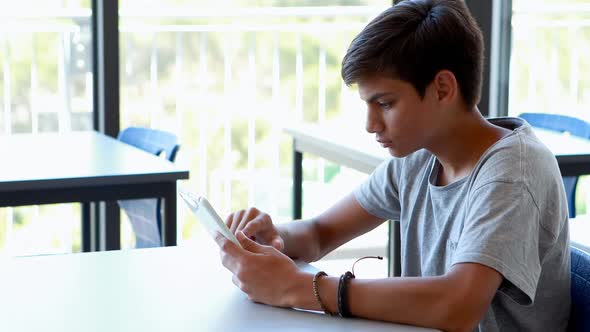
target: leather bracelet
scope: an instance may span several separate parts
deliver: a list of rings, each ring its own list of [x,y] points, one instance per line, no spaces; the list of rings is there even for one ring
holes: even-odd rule
[[[350,311],[349,303],[348,298],[348,293],[347,289],[349,280],[356,277],[349,271],[348,271],[342,275],[339,282],[338,289],[338,312],[340,316],[344,318],[348,318],[353,317]]]
[[[319,292],[318,282],[319,278],[323,276],[327,276],[327,274],[323,271],[319,271],[314,275],[313,280],[313,289],[314,295],[320,307],[324,312],[326,314],[331,316],[335,315],[333,313],[327,310],[321,299]]]

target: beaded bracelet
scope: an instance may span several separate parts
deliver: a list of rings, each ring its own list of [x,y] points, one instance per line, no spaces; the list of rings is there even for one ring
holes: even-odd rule
[[[314,275],[313,282],[313,289],[314,295],[320,307],[324,313],[333,316],[334,314],[326,309],[326,308],[320,297],[318,283],[318,279],[323,276],[327,276],[327,274],[323,271],[319,271]]]

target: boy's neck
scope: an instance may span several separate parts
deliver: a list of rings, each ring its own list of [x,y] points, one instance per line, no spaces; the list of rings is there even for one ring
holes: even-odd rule
[[[511,132],[510,130],[494,125],[487,121],[481,114],[477,108],[470,111],[459,115],[457,119],[433,140],[434,144],[427,148],[432,153],[436,156],[442,166],[439,171],[437,185],[442,186],[452,183],[469,175],[474,168],[480,158],[488,148]]]

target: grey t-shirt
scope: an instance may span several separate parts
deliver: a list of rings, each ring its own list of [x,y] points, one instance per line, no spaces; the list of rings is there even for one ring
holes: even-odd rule
[[[529,125],[519,118],[497,118],[489,121],[513,131],[494,144],[483,154],[470,175],[446,186],[436,186],[436,180],[441,166],[435,156],[423,149],[403,158],[393,158],[380,165],[368,179],[355,190],[355,197],[365,210],[381,218],[400,221],[401,235],[402,276],[437,276],[446,274],[454,264],[468,262],[486,265],[501,273],[504,279],[476,331],[566,331],[570,308],[570,265],[567,203],[562,180],[554,155],[537,139]]]

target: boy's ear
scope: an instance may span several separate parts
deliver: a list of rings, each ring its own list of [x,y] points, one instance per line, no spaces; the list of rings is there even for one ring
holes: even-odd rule
[[[439,102],[449,102],[454,100],[459,93],[459,86],[454,74],[450,71],[446,70],[440,70],[436,75],[432,83],[437,97]]]

